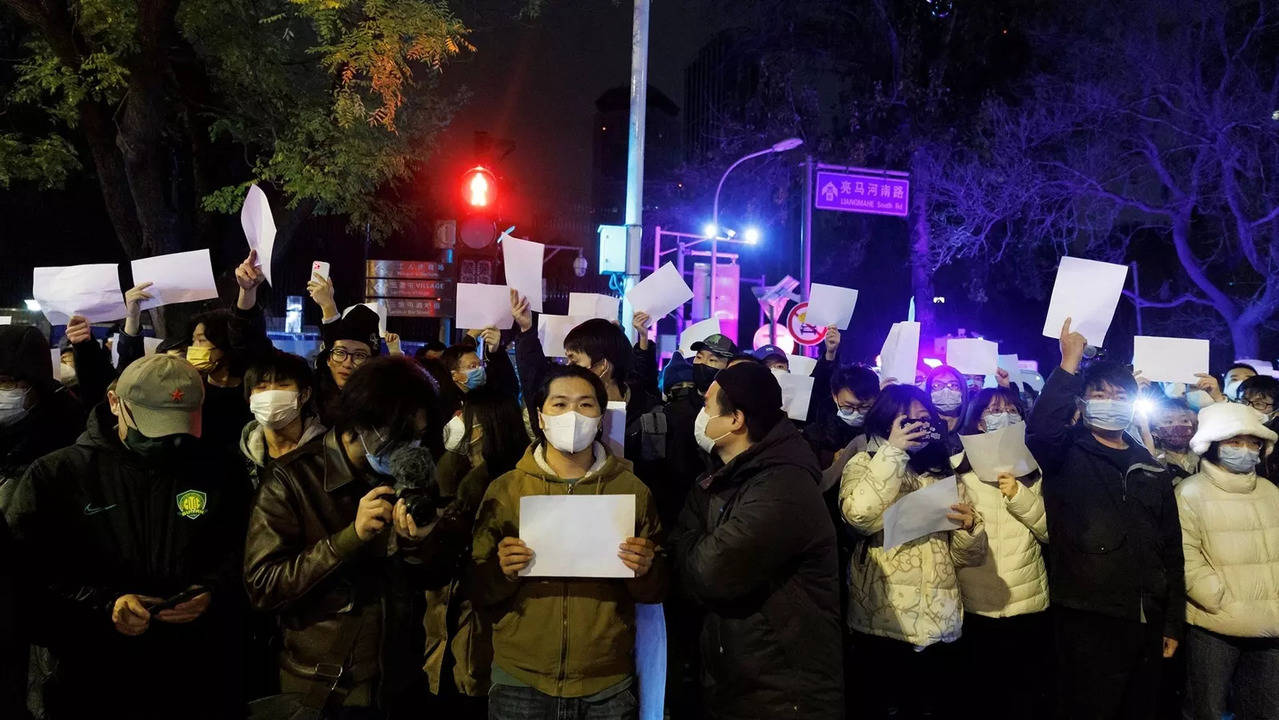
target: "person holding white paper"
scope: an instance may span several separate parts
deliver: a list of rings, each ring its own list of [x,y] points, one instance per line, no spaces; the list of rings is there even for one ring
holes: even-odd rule
[[[1040,545],[1049,541],[1039,472],[1020,478],[1002,470],[995,478],[981,479],[963,452],[952,457],[951,464],[985,524],[988,544],[987,556],[980,564],[959,568],[958,577],[965,615],[961,644],[966,656],[969,682],[979,682],[992,667],[1016,657],[1020,669],[1017,682],[1004,688],[999,701],[988,707],[986,714],[992,718],[1016,719],[1034,717],[1045,703],[1051,669],[1045,649],[1051,646],[1051,628],[1046,611],[1049,605],[1047,572]],[[981,435],[1024,423],[1024,413],[1018,395],[1010,389],[1000,387],[981,390],[970,403],[961,435]]]
[[[985,521],[966,498],[964,486],[954,479],[945,442],[945,424],[927,396],[915,386],[894,385],[884,388],[866,418],[868,449],[854,456],[844,469],[839,496],[844,519],[865,539],[851,561],[847,619],[857,656],[865,658],[863,667],[853,675],[866,685],[853,691],[872,705],[871,717],[900,701],[904,714],[939,711],[957,697],[954,643],[962,633],[963,609],[956,569],[981,564],[987,553]],[[884,512],[904,495],[939,482],[956,483],[956,501],[947,514],[955,529],[935,532],[891,549],[883,549]],[[917,682],[921,676],[929,678],[928,683]]]
[[[630,463],[609,454],[599,439],[608,395],[601,378],[583,367],[569,366],[550,369],[528,405],[536,415],[534,428],[537,439],[514,469],[491,482],[481,504],[473,541],[475,601],[497,618],[493,628],[492,688],[489,694],[489,717],[558,718],[566,705],[570,715],[608,720],[634,720],[638,707],[635,689],[635,604],[660,602],[668,584],[665,560],[656,552],[662,534],[656,506],[646,486],[629,471]],[[527,495],[634,495],[636,512],[634,534],[617,547],[617,558],[636,575],[633,579],[551,578],[522,577],[539,550],[520,540],[520,500]],[[531,708],[541,706],[545,712],[530,714]]]
[[[500,332],[493,327],[476,332],[475,345],[465,342],[447,347],[439,361],[449,373],[456,388],[463,396],[480,387],[491,386],[513,398],[517,396],[515,372],[506,351],[502,346]],[[481,360],[477,350],[481,341],[484,345],[485,360]]]

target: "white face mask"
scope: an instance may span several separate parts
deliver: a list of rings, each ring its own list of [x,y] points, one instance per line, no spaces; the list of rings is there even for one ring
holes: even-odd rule
[[[1243,381],[1241,380],[1227,380],[1223,388],[1223,393],[1227,399],[1232,400],[1232,401],[1237,399],[1238,390]]]
[[[959,408],[962,403],[963,397],[962,392],[946,388],[935,390],[931,393],[931,398],[935,407],[943,413],[949,413],[954,411]]]
[[[443,430],[443,440],[444,448],[448,451],[460,454],[465,454],[467,447],[466,430],[462,416],[458,415],[452,418],[445,426]]]
[[[25,417],[28,411],[25,407],[28,390],[24,389],[12,388],[0,390],[0,425],[9,425]]]
[[[548,443],[561,452],[570,454],[580,452],[591,446],[599,431],[603,417],[589,417],[573,411],[557,415],[547,415],[539,413],[542,429]]]
[[[865,418],[865,414],[854,410],[845,410],[841,408],[837,411],[837,415],[840,420],[851,427],[863,427]]]
[[[720,416],[710,416],[704,406],[700,410],[695,420],[694,433],[695,440],[702,449],[708,453],[713,453],[715,448],[715,443],[732,433],[731,431],[714,438],[709,437],[706,432],[707,426],[710,420]]]
[[[1021,417],[1015,413],[1005,412],[987,414],[984,418],[985,426],[985,432],[993,432],[1009,426],[1018,424],[1022,422]]]
[[[300,416],[299,393],[291,390],[268,390],[253,394],[249,399],[250,410],[259,424],[266,428],[277,430],[286,426]]]
[[[1202,390],[1195,389],[1187,392],[1185,398],[1188,405],[1193,409],[1197,411],[1214,403],[1210,394]]]

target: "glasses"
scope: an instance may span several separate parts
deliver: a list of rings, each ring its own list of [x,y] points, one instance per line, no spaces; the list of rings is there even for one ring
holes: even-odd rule
[[[932,384],[934,389],[946,389],[958,391],[966,388],[966,384],[954,381],[949,382],[941,382]]]
[[[848,405],[839,404],[839,409],[848,412],[852,412],[867,413],[874,403],[862,403],[864,404]]]
[[[1268,413],[1274,410],[1275,406],[1273,401],[1258,399],[1253,400],[1244,400],[1243,403],[1250,406],[1258,411]]]
[[[334,348],[330,353],[330,358],[338,364],[345,363],[349,358],[353,365],[358,366],[369,360],[371,354],[364,352],[349,352],[342,348]]]

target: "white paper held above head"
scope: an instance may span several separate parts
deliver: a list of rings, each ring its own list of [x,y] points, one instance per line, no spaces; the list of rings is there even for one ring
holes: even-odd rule
[[[33,269],[33,282],[32,297],[39,302],[41,310],[52,325],[66,325],[72,315],[82,315],[91,323],[117,320],[125,316],[126,310],[120,285],[117,265],[107,263],[59,267],[38,267]]]
[[[720,320],[716,317],[712,317],[697,322],[690,325],[680,334],[679,351],[684,358],[691,358],[693,353],[691,346],[705,339],[710,336],[721,332]]]
[[[818,360],[810,357],[797,355],[788,355],[788,365],[790,374],[801,376],[811,376],[817,364]]]
[[[243,230],[250,248],[257,251],[258,261],[267,283],[273,285],[271,269],[274,241],[277,231],[268,201],[263,191],[255,183],[249,189],[242,207],[240,218]]]
[[[777,373],[773,375],[777,380],[781,390],[782,398],[782,406],[790,419],[802,421],[807,418],[814,381],[813,377],[786,373]]]
[[[601,294],[570,292],[569,301],[568,315],[584,319],[599,318],[614,322],[618,321],[620,298]]]
[[[1128,270],[1128,266],[1064,256],[1060,261],[1042,334],[1046,337],[1059,338],[1064,321],[1068,316],[1072,321],[1071,330],[1084,336],[1090,345],[1102,347],[1123,290]]]
[[[607,405],[603,419],[603,440],[610,453],[620,458],[625,458],[626,403],[623,401],[609,401]]]
[[[805,323],[821,328],[833,325],[838,329],[846,329],[849,325],[858,299],[858,290],[812,282],[809,297],[809,304],[806,312]]]
[[[160,306],[213,299],[218,297],[213,275],[210,254],[208,248],[192,251],[144,258],[132,261],[131,268],[135,284],[147,282],[154,283],[146,291],[153,299],[142,301],[140,307],[145,310]]]
[[[667,262],[656,271],[643,279],[633,287],[626,296],[635,311],[645,312],[656,322],[692,298],[694,294],[672,263]]]
[[[987,340],[975,338],[951,338],[947,340],[946,351],[947,364],[966,375],[974,375],[993,376],[998,367],[998,344]]]
[[[636,506],[634,495],[536,495],[521,497],[519,516],[519,537],[533,553],[533,559],[519,575],[531,577],[569,577],[634,578],[634,573],[618,558],[619,547],[635,530]]]
[[[504,285],[497,285],[458,283],[456,287],[456,324],[459,329],[485,329],[491,327],[499,329],[508,329],[514,324],[511,312],[510,289]]]
[[[1195,373],[1209,373],[1210,340],[1147,336],[1134,336],[1133,367],[1135,371],[1140,371],[1143,377],[1154,382],[1177,382],[1193,385],[1199,381]]]
[[[907,493],[887,508],[883,514],[884,534],[883,547],[885,551],[936,532],[956,530],[960,525],[946,517],[951,511],[951,506],[960,502],[956,477],[952,476],[940,480],[926,487]]]
[[[543,268],[545,245],[503,234],[501,241],[507,286],[528,299],[531,310],[541,313],[543,309]]]
[[[991,432],[972,435],[960,435],[967,460],[981,481],[992,484],[997,483],[999,473],[1008,472],[1017,477],[1024,477],[1038,468],[1037,463],[1030,452],[1025,442],[1026,428],[1025,423],[1017,423]]]
[[[918,363],[920,323],[912,321],[894,323],[882,347],[880,355],[881,380],[894,379],[901,384],[914,384]]]
[[[537,318],[537,327],[539,339],[542,345],[544,354],[548,357],[565,357],[564,339],[571,330],[588,318],[568,316],[540,314]]]
[[[379,337],[385,338],[387,331],[387,323],[389,311],[387,304],[383,299],[371,302],[367,302],[363,304],[378,315],[379,321]]]

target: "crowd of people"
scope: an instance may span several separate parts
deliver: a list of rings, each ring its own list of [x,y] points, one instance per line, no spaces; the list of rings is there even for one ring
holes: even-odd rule
[[[1279,718],[1279,460],[1279,381],[1243,364],[1189,386],[1148,382],[1120,363],[1083,360],[1087,339],[1064,324],[1059,361],[1039,393],[1001,370],[992,384],[943,365],[901,381],[840,359],[840,332],[831,327],[819,352],[807,418],[788,420],[777,375],[790,371],[786,352],[770,345],[752,353],[715,334],[659,365],[650,316],[634,315],[635,343],[616,321],[588,319],[565,337],[566,362],[546,358],[527,300],[511,291],[512,329],[476,328],[452,345],[431,341],[409,358],[366,305],[339,310],[330,281],[316,274],[307,288],[323,315],[320,352],[309,360],[273,348],[256,298],[263,274],[252,254],[236,270],[239,293],[233,308],[206,312],[147,355],[140,321],[148,283],[129,290],[116,361],[80,316],[66,326],[59,377],[53,377],[49,339],[31,325],[0,326],[0,718],[491,718],[498,720],[676,718],[1185,718],[1200,720]],[[532,495],[633,495],[634,525],[614,550],[626,578],[530,576],[539,549],[521,537],[521,502]],[[888,546],[884,531],[894,504],[941,483],[954,488],[947,528]],[[964,439],[1022,425],[1036,468],[984,478],[966,456]],[[664,676],[636,659],[656,605],[665,624]],[[610,449],[604,425],[611,406],[625,419],[623,447]]]

